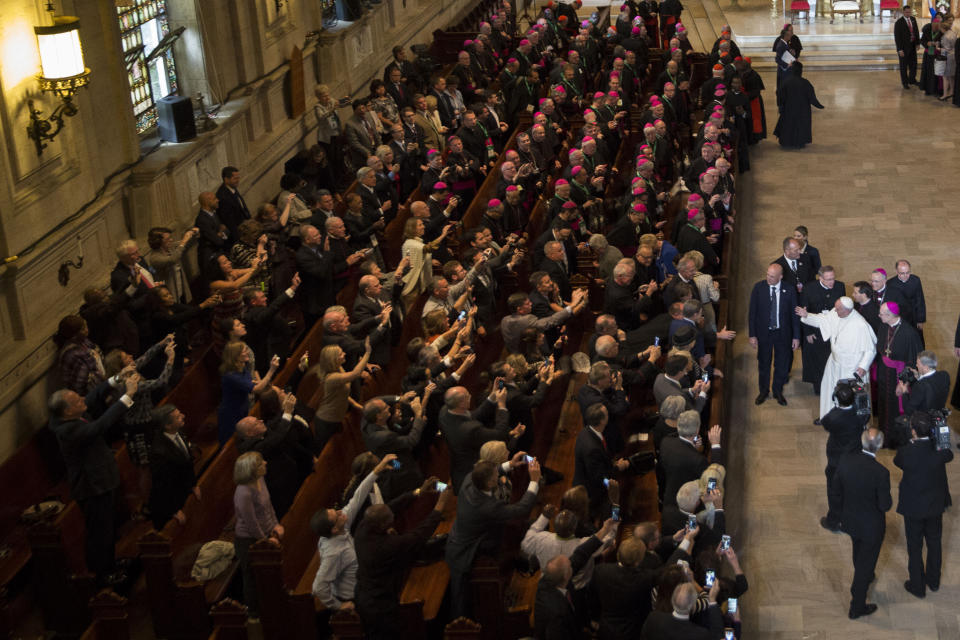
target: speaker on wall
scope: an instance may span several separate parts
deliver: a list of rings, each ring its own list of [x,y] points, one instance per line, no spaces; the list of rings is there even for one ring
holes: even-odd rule
[[[159,135],[161,140],[173,142],[183,142],[195,138],[197,134],[191,98],[171,95],[157,101]]]

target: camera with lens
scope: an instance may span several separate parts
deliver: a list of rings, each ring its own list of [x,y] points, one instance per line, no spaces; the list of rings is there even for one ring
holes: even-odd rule
[[[869,418],[871,414],[870,394],[861,378],[855,374],[854,378],[850,378],[842,379],[838,381],[834,391],[833,398],[840,406],[853,406],[857,416],[864,418]]]
[[[911,385],[917,382],[916,372],[910,368],[906,366],[897,376],[898,380],[908,385]]]

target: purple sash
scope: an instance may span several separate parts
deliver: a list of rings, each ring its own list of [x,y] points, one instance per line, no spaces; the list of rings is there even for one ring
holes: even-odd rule
[[[888,367],[895,370],[898,376],[905,368],[905,362],[892,360],[883,354],[882,359],[883,364]],[[903,415],[903,405],[902,396],[898,396],[899,413]]]

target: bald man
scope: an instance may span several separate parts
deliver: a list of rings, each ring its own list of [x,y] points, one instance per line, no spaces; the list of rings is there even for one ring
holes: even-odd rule
[[[773,362],[772,392],[774,397],[781,406],[788,404],[783,395],[783,387],[787,380],[792,362],[792,351],[799,347],[801,330],[799,319],[792,311],[797,306],[797,290],[783,282],[783,270],[780,264],[773,263],[768,266],[765,279],[756,283],[751,293],[749,308],[749,344],[757,350],[759,392],[754,404],[761,405],[771,391],[770,367]]]
[[[441,410],[439,421],[441,430],[447,442],[450,454],[451,480],[454,492],[458,493],[461,485],[479,458],[479,452],[482,445],[491,440],[507,440],[510,434],[509,423],[509,412],[506,407],[507,388],[499,389],[495,387],[479,406],[471,412],[471,394],[465,387],[459,386],[448,389],[444,396],[444,406]],[[493,427],[485,426],[492,421]]]
[[[219,201],[214,193],[208,191],[199,193],[198,200],[200,209],[194,223],[195,227],[199,230],[198,243],[198,263],[202,271],[208,265],[213,255],[226,250],[228,234],[227,229],[216,212],[218,207]]]

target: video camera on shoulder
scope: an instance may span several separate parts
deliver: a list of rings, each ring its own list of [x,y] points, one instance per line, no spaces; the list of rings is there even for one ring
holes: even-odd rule
[[[911,385],[917,382],[918,379],[914,370],[906,366],[897,376],[898,380],[908,385]]]
[[[871,416],[870,394],[861,378],[855,374],[853,378],[848,378],[839,380],[835,388],[833,395],[833,400],[841,406],[853,406],[857,416],[867,418]]]
[[[918,411],[911,415],[911,427],[919,438],[928,437],[937,450],[949,450],[951,446],[951,435],[947,420],[950,413],[949,409],[944,408],[939,410]]]

